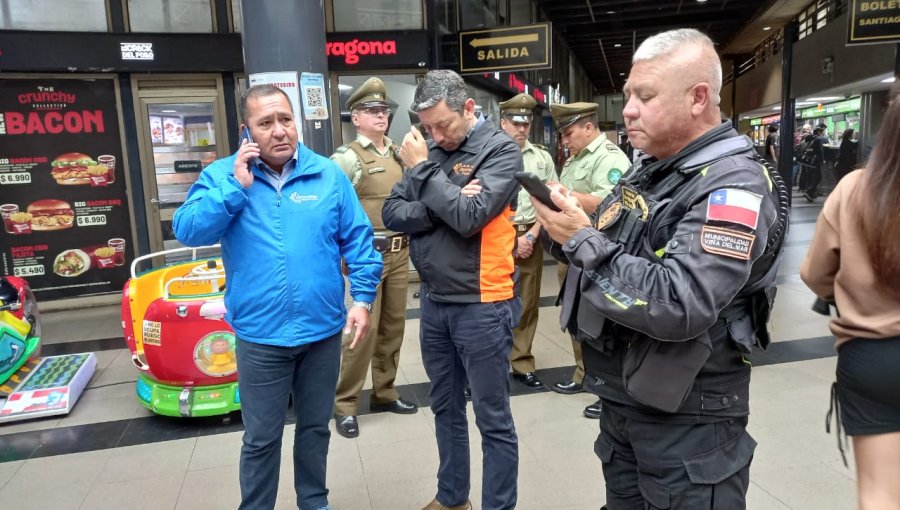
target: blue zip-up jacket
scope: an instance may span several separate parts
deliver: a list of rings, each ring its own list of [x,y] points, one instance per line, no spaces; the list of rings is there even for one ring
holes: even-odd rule
[[[258,165],[251,165],[255,181],[247,190],[233,176],[234,154],[209,165],[190,189],[186,202],[174,213],[173,228],[178,241],[190,246],[210,245],[221,241],[223,262],[226,270],[226,319],[241,339],[256,343],[280,346],[297,346],[331,337],[342,329],[346,320],[341,258],[345,260],[349,270],[350,292],[354,300],[373,302],[382,271],[382,257],[373,247],[373,230],[346,176],[335,163],[298,144],[296,165],[279,190],[266,179]]]

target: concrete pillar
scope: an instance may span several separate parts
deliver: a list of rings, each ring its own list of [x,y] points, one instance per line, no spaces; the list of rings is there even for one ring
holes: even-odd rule
[[[302,73],[319,73],[324,76],[325,100],[330,99],[326,49],[324,0],[294,0],[290,1],[242,1],[244,69],[249,74],[272,72],[297,72],[299,80]],[[328,156],[334,151],[331,124],[334,117],[339,115],[339,105],[328,104],[329,119],[317,120],[297,119],[298,127],[302,128],[303,144],[321,155]]]

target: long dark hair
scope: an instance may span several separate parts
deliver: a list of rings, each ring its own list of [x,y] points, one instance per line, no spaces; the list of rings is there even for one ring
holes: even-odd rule
[[[900,223],[900,143],[900,80],[892,86],[890,93],[890,101],[878,136],[878,140],[864,171],[862,193],[857,196],[862,202],[860,221],[863,235],[873,267],[883,287],[900,296]]]

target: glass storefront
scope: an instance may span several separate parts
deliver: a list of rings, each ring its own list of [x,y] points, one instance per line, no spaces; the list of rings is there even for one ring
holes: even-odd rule
[[[421,0],[333,0],[335,31],[341,32],[360,31],[409,30],[416,30],[424,28],[423,17],[423,8]]]
[[[108,32],[106,5],[105,0],[3,0],[0,4],[0,29],[13,30],[71,31],[84,32]]]
[[[211,33],[213,28],[211,4],[209,0],[128,0],[128,18],[131,32],[154,32]]]

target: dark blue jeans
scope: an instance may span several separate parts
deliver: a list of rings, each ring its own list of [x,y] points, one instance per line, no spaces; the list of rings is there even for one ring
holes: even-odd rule
[[[470,455],[464,390],[467,380],[470,386],[476,422],[482,437],[483,463],[482,506],[484,510],[515,509],[517,498],[518,452],[516,432],[510,408],[509,389],[509,356],[513,340],[512,330],[518,321],[520,310],[517,299],[492,303],[457,304],[434,302],[422,292],[421,300],[420,340],[423,362],[431,383],[430,395],[440,459],[437,498],[445,506],[461,505],[468,499],[470,488]]]
[[[326,461],[330,437],[328,425],[332,412],[340,362],[341,332],[320,341],[295,347],[278,347],[237,340],[237,360],[243,423],[245,427],[240,462],[241,509],[258,510],[274,508],[277,494],[284,420],[289,395],[293,394],[293,405],[296,416],[293,454],[294,458],[294,481],[298,506],[302,510],[317,510],[327,506]]]

